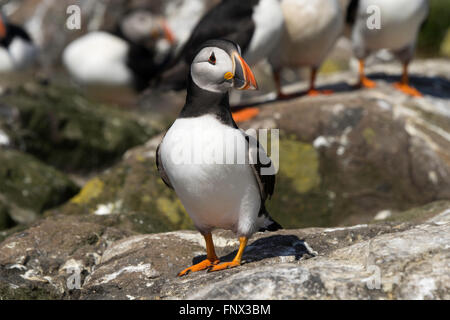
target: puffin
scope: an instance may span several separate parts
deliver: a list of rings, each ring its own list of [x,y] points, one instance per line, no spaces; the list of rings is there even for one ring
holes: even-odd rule
[[[176,41],[173,51],[174,55],[178,54],[188,40],[193,30],[203,16],[212,5],[210,0],[173,0],[164,2],[165,6],[164,7],[163,14],[166,19],[168,26],[172,32]]]
[[[138,92],[146,89],[150,80],[169,59],[170,54],[159,54],[155,45],[159,39],[165,39],[172,45],[175,41],[173,34],[163,18],[155,16],[151,12],[137,9],[126,14],[118,27],[113,32],[99,31],[91,32],[73,41],[64,49],[62,57],[63,63],[70,75],[76,82],[89,85],[94,84],[121,86],[133,86]]]
[[[277,47],[282,33],[284,22],[283,14],[278,0],[223,0],[210,9],[197,24],[181,50],[167,66],[164,71],[154,83],[153,87],[162,90],[182,90],[186,88],[187,82],[186,73],[187,75],[192,60],[197,49],[204,42],[211,39],[226,39],[237,43],[242,49],[244,57],[249,65],[254,65],[270,55],[273,50]]]
[[[283,94],[281,85],[280,74],[283,68],[294,68],[307,67],[311,69],[309,84],[308,95],[313,96],[323,93],[331,93],[331,91],[319,92],[315,87],[315,82],[317,73],[321,65],[343,31],[345,24],[345,18],[346,8],[344,8],[344,2],[340,0],[281,0],[281,7],[284,18],[284,26],[280,44],[270,57],[269,60],[272,66],[277,93],[278,98],[284,98],[288,96]]]
[[[280,229],[280,225],[271,218],[265,207],[265,201],[274,193],[275,177],[275,169],[267,154],[257,140],[238,128],[231,114],[229,102],[229,91],[233,88],[239,90],[251,90],[257,88],[256,80],[249,66],[242,57],[241,50],[237,44],[228,40],[209,40],[200,46],[195,53],[187,78],[187,91],[186,102],[178,117],[166,133],[156,151],[156,165],[163,182],[176,193],[198,231],[203,235],[206,245],[206,259],[179,272],[177,276],[183,276],[200,270],[217,271],[239,266],[248,240],[255,231],[274,231]],[[217,228],[231,230],[238,236],[240,244],[238,252],[232,261],[220,263],[215,251],[211,232]]]
[[[409,95],[416,97],[422,96],[420,92],[409,85],[408,66],[414,54],[419,30],[428,15],[429,5],[427,0],[360,0],[358,1],[352,0],[353,4],[355,16],[350,18],[354,25],[352,31],[352,41],[354,54],[359,61],[359,87],[373,88],[376,86],[375,82],[367,78],[364,71],[364,60],[372,53],[381,49],[389,49],[403,65],[403,71],[401,81],[394,84],[395,88]],[[371,6],[378,8],[381,19],[381,24],[379,29],[375,28],[368,28],[367,23],[370,15],[375,13],[369,10]]]
[[[0,12],[0,73],[5,73],[23,70],[32,65],[37,58],[38,50],[28,33],[20,26],[7,22],[6,18],[3,13]]]

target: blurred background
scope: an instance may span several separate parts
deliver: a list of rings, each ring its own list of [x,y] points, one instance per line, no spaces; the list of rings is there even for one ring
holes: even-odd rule
[[[179,50],[176,44],[185,40],[197,22],[219,0],[78,0],[19,0],[0,2],[0,7],[6,20],[24,28],[36,46],[35,59],[29,67],[0,74],[0,240],[12,232],[23,228],[41,217],[55,214],[86,215],[86,220],[94,217],[109,225],[116,225],[137,232],[155,232],[194,228],[175,194],[160,181],[154,162],[154,151],[164,131],[173,121],[183,105],[185,92],[159,92],[143,88],[137,90],[131,85],[82,84],[71,76],[63,60],[64,51],[73,41],[100,30],[116,35],[127,14],[137,10],[148,12],[157,20],[162,18],[171,30],[176,30],[177,41],[171,43],[164,32],[154,34],[149,49],[158,63],[163,63]],[[414,99],[393,91],[385,83],[393,82],[402,70],[389,53],[381,52],[367,60],[368,71],[383,84],[371,93],[349,90],[349,84],[357,80],[357,61],[353,58],[351,42],[344,32],[320,70],[319,86],[329,87],[338,92],[328,97],[297,99],[283,103],[273,102],[263,106],[257,118],[240,125],[244,128],[277,128],[281,130],[280,153],[280,169],[274,197],[267,206],[275,219],[288,228],[346,225],[393,219],[414,219],[415,208],[426,204],[429,211],[442,201],[450,198],[450,0],[430,0],[430,14],[420,32],[415,61],[411,67],[413,85],[425,94],[424,98]],[[261,90],[251,96],[231,97],[235,105],[275,91],[270,68],[264,61],[254,68]],[[306,88],[308,73],[286,70],[283,74],[284,82],[292,83],[293,88]],[[71,4],[81,8],[81,28],[71,30],[65,25],[71,14],[66,11]]]

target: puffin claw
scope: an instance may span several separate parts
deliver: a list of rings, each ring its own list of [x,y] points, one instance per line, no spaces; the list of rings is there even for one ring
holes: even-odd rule
[[[376,87],[376,83],[368,78],[367,77],[363,77],[358,84],[357,87],[361,88],[365,88],[372,89]]]
[[[221,261],[217,260],[219,259],[213,261],[206,259],[199,263],[185,269],[178,273],[178,277],[186,276],[192,272],[195,272],[211,268],[212,267]]]
[[[212,272],[229,269],[236,267],[241,265],[240,262],[232,261],[230,262],[226,262],[219,264],[214,265],[209,268],[207,272]]]
[[[423,97],[423,96],[418,90],[411,86],[407,84],[401,83],[395,83],[394,86],[396,89],[404,93],[413,97]]]

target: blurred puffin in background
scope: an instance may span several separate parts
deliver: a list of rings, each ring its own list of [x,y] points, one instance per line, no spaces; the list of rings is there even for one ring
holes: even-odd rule
[[[421,96],[420,92],[409,85],[408,66],[414,55],[418,33],[428,14],[429,8],[428,0],[352,0],[351,5],[354,17],[349,16],[349,20],[354,23],[352,31],[352,40],[354,53],[359,62],[359,86],[368,88],[372,88],[377,85],[365,76],[364,67],[364,60],[372,53],[381,49],[388,49],[403,63],[403,74],[400,82],[394,85],[397,89],[411,96]],[[379,9],[379,15],[381,19],[381,23],[380,28],[368,28],[367,21],[374,11],[369,12],[370,6],[374,6]]]
[[[203,16],[214,4],[217,0],[212,1],[210,0],[166,0],[164,3],[163,15],[166,19],[168,26],[172,32],[176,40],[173,51],[174,54],[178,54],[188,40],[193,30]]]
[[[309,88],[307,94],[313,96],[321,94],[315,87],[315,81],[318,70],[340,35],[342,34],[344,26],[346,8],[343,7],[344,2],[339,0],[281,0],[281,7],[283,12],[285,25],[280,44],[269,59],[273,69],[278,98],[283,98],[288,97],[282,93],[280,74],[282,68],[290,68],[311,67],[311,72]]]
[[[35,62],[38,53],[38,49],[34,44],[30,36],[22,27],[8,22],[4,14],[0,10],[0,73],[17,71],[22,70],[30,66]]]
[[[101,31],[91,32],[71,42],[65,49],[63,53],[63,63],[73,79],[81,84],[120,85],[132,85],[138,91],[145,90],[151,78],[157,74],[170,56],[169,54],[159,55],[155,45],[159,39],[165,39],[171,44],[175,43],[174,36],[164,19],[156,16],[148,11],[136,9],[125,15],[116,31],[112,33]]]
[[[268,57],[278,45],[284,22],[279,0],[224,0],[209,11],[199,22],[194,29],[186,43],[177,55],[168,66],[163,74],[154,83],[153,87],[163,90],[181,90],[186,88],[188,70],[197,48],[206,41],[212,39],[225,39],[237,43],[242,49],[243,57],[251,66]]]

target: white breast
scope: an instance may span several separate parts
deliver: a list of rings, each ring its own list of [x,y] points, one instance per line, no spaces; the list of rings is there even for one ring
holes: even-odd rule
[[[426,17],[428,12],[428,0],[361,0],[359,8],[358,17],[353,32],[353,41],[357,51],[363,49],[370,51],[382,49],[400,50],[413,45],[415,43],[419,29]],[[381,24],[379,29],[369,29],[367,26],[367,20],[369,16],[366,9],[370,6],[376,6],[380,11]]]
[[[9,52],[6,48],[2,47],[0,47],[0,72],[10,72],[14,70],[14,65]]]
[[[252,18],[255,24],[255,30],[245,56],[246,61],[251,65],[253,65],[266,58],[270,55],[279,44],[284,24],[284,19],[280,4],[278,0],[260,0],[257,6],[255,6]]]
[[[22,70],[31,65],[35,61],[38,51],[36,47],[31,43],[22,39],[16,36],[7,49],[3,47],[0,48],[0,72],[8,72]]]
[[[63,61],[66,68],[74,79],[81,83],[90,84],[125,85],[130,84],[133,77],[131,72],[126,65],[126,61],[129,49],[127,42],[115,36],[105,32],[92,32],[74,41],[67,46],[63,53]]]
[[[241,131],[224,125],[213,116],[207,115],[195,118],[187,118],[177,119],[166,135],[161,145],[161,162],[177,194],[197,228],[202,231],[210,231],[215,228],[229,229],[241,235],[249,235],[258,229],[256,223],[261,201],[258,186],[250,166],[245,164],[236,164],[236,161],[232,161],[227,164],[216,164],[215,159],[226,159],[233,160],[235,155],[239,153],[233,146],[237,144],[245,148],[246,145],[244,135]]]
[[[281,46],[277,56],[273,57],[274,65],[277,65],[277,59],[280,66],[290,67],[313,66],[318,67],[323,61],[328,53],[332,48],[337,39],[341,35],[344,25],[344,16],[339,0],[283,0],[281,4],[285,20],[285,31],[282,37]]]

